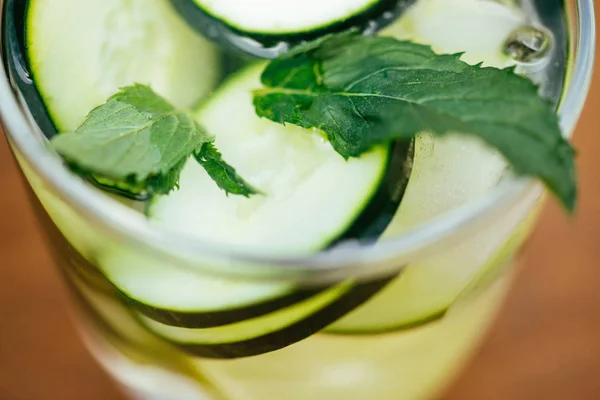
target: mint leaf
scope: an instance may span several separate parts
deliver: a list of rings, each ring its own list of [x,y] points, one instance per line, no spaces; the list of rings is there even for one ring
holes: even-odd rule
[[[123,89],[104,104],[94,109],[87,117],[84,123],[74,132],[61,134],[54,137],[50,144],[67,162],[101,177],[119,182],[129,180],[142,183],[152,176],[166,174],[181,161],[212,139],[187,113],[177,110],[146,86],[134,85]]]
[[[573,147],[562,137],[557,115],[551,104],[539,96],[537,87],[526,78],[516,75],[513,69],[484,68],[480,65],[471,66],[459,60],[460,55],[436,55],[430,47],[386,37],[368,37],[345,33],[306,44],[269,63],[262,76],[262,82],[266,87],[255,92],[254,103],[258,115],[282,124],[289,123],[306,128],[318,128],[324,132],[337,152],[346,157],[357,157],[378,144],[398,140],[409,140],[419,132],[428,131],[441,135],[455,132],[478,137],[502,153],[517,174],[537,177],[542,180],[569,210],[574,210],[577,189]]]
[[[248,185],[224,161],[211,143],[213,139],[186,111],[178,110],[147,86],[136,84],[121,89],[119,93],[108,99],[106,103],[92,110],[82,125],[74,132],[59,134],[52,139],[51,145],[64,159],[74,172],[90,180],[101,187],[129,197],[142,198],[168,193],[179,187],[180,174],[188,158],[195,152],[206,153],[207,161],[200,162],[219,186],[230,193],[248,196],[257,192]]]
[[[241,196],[249,197],[254,194],[259,194],[259,192],[238,175],[235,169],[224,161],[220,152],[216,149],[212,143],[206,143],[200,151],[194,154],[195,159],[202,165],[212,179],[216,182],[218,186],[228,194],[243,195]]]

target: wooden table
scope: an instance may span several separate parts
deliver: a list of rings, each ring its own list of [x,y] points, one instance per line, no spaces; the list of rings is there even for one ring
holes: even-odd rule
[[[580,206],[576,218],[567,220],[554,204],[549,206],[539,227],[527,249],[527,261],[501,315],[478,355],[446,397],[453,400],[510,399],[600,399],[600,87],[598,78],[577,132],[576,144],[581,152],[579,163],[582,185]],[[53,268],[36,228],[6,146],[0,143],[0,181],[4,192],[0,196],[0,351],[0,400],[123,400],[122,396],[86,352],[65,314],[61,284]]]

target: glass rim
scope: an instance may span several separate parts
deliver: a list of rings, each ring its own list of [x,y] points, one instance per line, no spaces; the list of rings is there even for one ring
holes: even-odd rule
[[[132,245],[140,246],[184,262],[210,257],[254,264],[258,267],[275,264],[289,271],[304,273],[353,269],[361,264],[382,262],[402,256],[408,259],[455,235],[459,232],[486,222],[493,216],[511,209],[523,199],[539,193],[539,184],[534,179],[522,178],[508,180],[479,198],[410,229],[399,235],[380,241],[374,246],[346,246],[306,256],[280,257],[237,251],[231,247],[218,245],[166,230],[149,224],[145,218],[106,196],[99,196],[96,189],[71,173],[57,156],[39,138],[39,128],[31,122],[10,85],[4,63],[0,68],[3,76],[0,80],[0,117],[9,141],[24,157],[35,173],[42,177],[44,183],[54,190],[60,198],[107,233],[124,239]],[[577,0],[576,25],[573,29],[572,48],[574,61],[571,70],[572,76],[558,111],[563,132],[571,132],[578,120],[588,93],[593,72],[595,48],[595,20],[593,0]],[[215,272],[223,273],[219,267]]]

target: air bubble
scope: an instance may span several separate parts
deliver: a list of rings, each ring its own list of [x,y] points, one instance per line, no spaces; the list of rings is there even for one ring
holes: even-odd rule
[[[519,63],[535,63],[545,60],[550,54],[553,43],[552,35],[546,30],[542,28],[531,26],[524,26],[512,32],[506,41],[504,47],[504,53],[510,57],[515,61]]]

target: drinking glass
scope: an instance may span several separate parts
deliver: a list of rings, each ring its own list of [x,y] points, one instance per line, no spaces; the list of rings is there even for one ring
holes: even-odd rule
[[[376,244],[349,243],[308,257],[271,257],[249,254],[201,242],[156,228],[124,201],[102,193],[72,174],[49,148],[45,137],[23,100],[23,92],[7,69],[7,54],[4,50],[0,84],[0,112],[5,133],[30,194],[31,202],[71,296],[74,320],[89,350],[132,398],[171,400],[228,399],[232,400],[311,399],[421,399],[433,397],[451,383],[482,340],[511,283],[517,254],[533,227],[544,198],[544,189],[534,180],[509,177],[484,194],[409,227],[393,222]],[[160,323],[155,330],[149,329],[147,319],[135,304],[123,298],[103,272],[102,266],[115,260],[123,268],[135,268],[148,290],[156,290],[165,271],[195,280],[209,281],[228,289],[291,287],[304,293],[329,293],[346,284],[345,304],[368,300],[334,323],[327,318],[306,318],[281,327],[269,327],[266,319],[257,322],[264,325],[265,335],[256,340],[228,336],[221,327],[181,330]],[[563,132],[569,137],[579,117],[590,83],[595,45],[593,0],[567,0],[566,15],[569,34],[565,76],[559,110]],[[550,15],[546,25],[551,29],[565,21],[563,16]],[[195,331],[200,331],[205,345],[194,345]],[[392,318],[399,318],[404,323],[393,327]],[[2,35],[9,29],[3,21]]]

